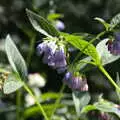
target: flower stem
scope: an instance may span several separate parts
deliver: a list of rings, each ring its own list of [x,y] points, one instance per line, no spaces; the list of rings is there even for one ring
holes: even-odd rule
[[[16,102],[17,107],[16,110],[16,116],[17,120],[20,120],[21,118],[21,113],[20,109],[21,103],[21,91],[19,90],[17,91]]]
[[[26,62],[27,60],[27,66],[29,67],[33,53],[34,53],[34,47],[35,43],[36,35],[33,35],[32,39],[30,39],[30,44],[28,56]]]
[[[58,104],[59,104],[63,94],[63,92],[65,88],[65,84],[63,84],[61,88],[59,93],[59,97],[55,102],[55,106],[51,114],[51,118],[50,116],[51,120],[52,120],[52,118],[58,106]]]
[[[77,59],[78,61],[78,58],[83,54],[82,50],[83,51],[92,43],[96,40],[100,38],[101,36],[105,35],[106,31],[104,31],[100,33],[94,38],[89,41],[88,45],[87,45],[82,49],[80,53],[78,53],[78,54],[75,58],[72,63],[69,67],[70,69],[70,67],[74,67],[74,63],[75,63]]]
[[[34,96],[32,92],[28,86],[23,82],[24,89],[33,97],[36,103],[36,106],[37,104],[40,110],[40,113],[42,113],[45,119],[45,120],[49,120],[43,108],[42,109],[42,105],[41,105],[36,97],[37,96]]]
[[[120,92],[120,88],[114,81],[108,73],[104,68],[104,67],[100,65],[98,68],[99,68],[102,73],[106,76],[111,84]]]

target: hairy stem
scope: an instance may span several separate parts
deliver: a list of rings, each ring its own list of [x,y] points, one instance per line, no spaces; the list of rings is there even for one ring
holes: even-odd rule
[[[23,82],[24,89],[33,97],[35,101],[37,106],[39,107],[40,113],[42,113],[45,119],[45,120],[49,120],[42,106],[39,102],[37,98],[36,99],[36,95],[35,97],[32,92],[28,86]]]
[[[17,91],[16,102],[17,107],[16,112],[16,116],[17,120],[20,120],[21,118],[21,109],[20,111],[21,103],[21,91],[19,90]]]
[[[98,67],[102,73],[106,76],[111,84],[120,92],[120,88],[114,81],[108,73],[104,68],[103,66],[100,66]]]

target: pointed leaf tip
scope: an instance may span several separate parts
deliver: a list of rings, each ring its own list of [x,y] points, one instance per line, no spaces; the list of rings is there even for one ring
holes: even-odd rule
[[[35,30],[48,37],[53,37],[51,36],[55,37],[59,37],[60,35],[59,31],[56,30],[53,25],[46,20],[46,19],[41,16],[40,16],[37,14],[27,9],[26,8],[26,12],[29,19],[31,23]]]

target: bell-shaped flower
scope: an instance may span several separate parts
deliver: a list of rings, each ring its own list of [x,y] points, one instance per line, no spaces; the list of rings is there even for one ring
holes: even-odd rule
[[[57,70],[58,73],[60,73],[64,72],[67,68],[66,65],[67,67],[66,56],[64,51],[64,47],[63,45],[59,46],[61,45],[57,46],[55,41],[49,41],[49,42],[47,41],[46,43],[46,41],[38,45],[37,49],[39,54],[41,54],[39,55],[43,54],[43,63],[48,64],[48,66],[49,66]]]
[[[108,50],[109,50],[111,54],[116,55],[120,55],[120,33],[116,32],[118,33],[115,33],[115,40],[113,41],[109,41],[108,44]]]
[[[63,22],[59,20],[57,20],[55,25],[56,29],[60,30],[60,31],[65,29],[65,26]]]
[[[65,75],[65,76],[63,80],[64,83],[68,85],[68,87],[72,89],[72,90],[83,91],[88,91],[88,86],[86,78],[80,75],[73,75],[71,72],[67,72]]]

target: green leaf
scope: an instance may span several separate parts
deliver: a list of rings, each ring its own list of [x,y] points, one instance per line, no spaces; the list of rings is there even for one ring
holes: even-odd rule
[[[44,35],[48,37],[53,37],[51,36],[55,37],[59,37],[60,34],[59,33],[53,26],[53,25],[48,22],[47,20],[33,12],[27,9],[26,10],[27,14],[30,21],[33,27],[39,32]]]
[[[88,92],[84,92],[74,91],[72,93],[73,99],[75,106],[78,117],[80,114],[81,109],[88,104],[91,98]]]
[[[52,14],[48,14],[47,19],[51,21],[64,17],[63,16],[62,14],[54,13],[50,13]]]
[[[120,111],[116,104],[113,103],[105,100],[104,99],[100,99],[99,101],[92,105],[85,106],[82,110],[82,113],[86,113],[93,110],[98,110],[104,112],[112,113],[116,114],[120,119]]]
[[[17,77],[13,75],[9,75],[7,81],[6,79],[3,85],[3,90],[4,94],[9,94],[14,92],[23,86],[23,83],[21,81],[17,80],[18,78]]]
[[[110,24],[109,24],[106,22],[101,18],[95,17],[97,18],[93,18],[103,24],[107,31],[109,30]]]
[[[113,113],[116,114],[120,119],[120,112],[119,108],[116,107],[116,104],[113,103],[102,99],[100,101],[94,104],[97,110],[99,110],[105,112]]]
[[[111,19],[110,23],[112,29],[116,26],[120,24],[120,13],[118,14],[112,18],[112,21]]]
[[[96,48],[98,52],[100,57],[101,57],[102,64],[105,65],[113,62],[120,58],[120,55],[118,55],[116,56],[111,54],[108,50],[108,48],[106,44],[107,43],[109,39],[105,39],[103,40],[97,44]]]
[[[39,114],[39,107],[37,106],[32,106],[30,107],[25,109],[24,113],[24,117],[27,118],[33,116],[37,114]],[[47,116],[49,116],[50,118],[51,114],[51,113],[55,106],[55,104],[43,104],[42,106],[43,108],[46,112]],[[63,107],[64,105],[63,104],[59,104],[58,107],[59,109],[59,107]],[[42,114],[42,113],[41,112],[41,114]]]
[[[41,97],[43,101],[50,99],[55,99],[59,98],[60,94],[58,93],[52,92],[49,92],[42,94]]]
[[[80,38],[82,37],[71,35],[67,34],[69,35],[66,35],[64,36],[67,42],[68,42],[78,49],[85,54],[92,57],[93,61],[94,61],[98,64],[100,64],[100,59],[95,47],[93,47],[95,46],[86,41],[82,39]]]
[[[81,113],[88,113],[89,111],[96,110],[96,107],[93,105],[88,105],[84,107],[81,111]]]
[[[82,70],[87,66],[85,65],[89,65],[87,64],[91,61],[91,57],[86,57],[86,58],[79,60],[75,65],[75,69],[78,70]]]
[[[120,79],[119,72],[117,72],[116,75],[116,82],[119,87],[120,87]],[[120,101],[120,92],[116,89],[117,96]]]
[[[5,49],[9,62],[10,63],[12,68],[14,72],[19,74],[20,77],[24,80],[28,79],[27,78],[27,68],[24,60],[17,48],[13,41],[12,40],[10,36],[11,35],[7,35],[5,42]]]

